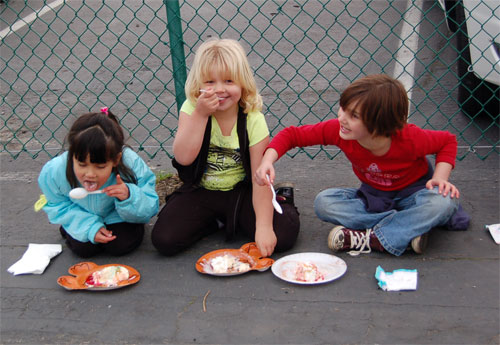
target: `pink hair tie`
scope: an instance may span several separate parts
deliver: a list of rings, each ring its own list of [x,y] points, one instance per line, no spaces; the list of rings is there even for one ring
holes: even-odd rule
[[[102,113],[108,116],[109,114],[108,107],[103,107],[100,109],[101,113]]]

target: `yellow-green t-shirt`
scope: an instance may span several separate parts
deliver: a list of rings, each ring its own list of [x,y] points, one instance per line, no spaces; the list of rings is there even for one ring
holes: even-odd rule
[[[213,115],[211,118],[211,135],[206,168],[200,183],[201,187],[211,190],[220,190],[225,191],[233,189],[236,184],[246,178],[239,146],[236,122],[229,137],[223,135],[216,119]],[[258,143],[269,135],[269,131],[264,116],[260,111],[250,112],[247,116],[247,129],[250,147]],[[190,116],[196,107],[187,99],[182,106],[180,110]]]

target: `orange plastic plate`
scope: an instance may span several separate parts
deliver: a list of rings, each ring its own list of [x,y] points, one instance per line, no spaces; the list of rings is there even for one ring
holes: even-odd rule
[[[72,276],[62,276],[58,278],[57,283],[64,288],[68,290],[80,290],[101,291],[117,289],[137,283],[140,279],[140,275],[138,271],[130,266],[119,264],[114,264],[98,265],[92,262],[81,262],[70,267],[68,271]],[[129,271],[129,280],[120,281],[117,286],[105,287],[96,287],[94,286],[90,287],[85,284],[85,282],[90,275],[94,272],[110,266],[121,266],[125,268]]]
[[[199,258],[195,265],[196,270],[201,273],[218,276],[232,276],[246,273],[252,270],[265,271],[271,267],[274,262],[272,258],[263,257],[255,242],[253,242],[244,244],[240,249],[220,249],[208,253]],[[210,262],[213,258],[226,255],[232,255],[242,262],[247,263],[251,266],[248,271],[240,272],[214,273],[210,267]]]

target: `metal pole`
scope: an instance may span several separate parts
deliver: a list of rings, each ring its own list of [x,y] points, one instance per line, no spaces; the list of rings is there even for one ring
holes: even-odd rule
[[[170,47],[172,59],[173,73],[176,99],[178,110],[181,107],[186,98],[185,96],[184,87],[187,76],[186,69],[186,64],[184,52],[184,43],[182,34],[182,30],[179,0],[163,0],[166,7],[167,17],[167,27],[169,35]]]

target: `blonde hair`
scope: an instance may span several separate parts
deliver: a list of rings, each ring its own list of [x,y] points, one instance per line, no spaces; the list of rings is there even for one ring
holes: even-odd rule
[[[245,113],[262,110],[262,98],[258,91],[254,77],[245,52],[239,42],[231,39],[213,39],[203,43],[197,50],[192,67],[189,72],[185,86],[185,90],[186,98],[195,104],[198,97],[204,80],[210,79],[210,74],[215,68],[216,73],[226,74],[232,80],[242,88],[241,98],[239,104]]]

